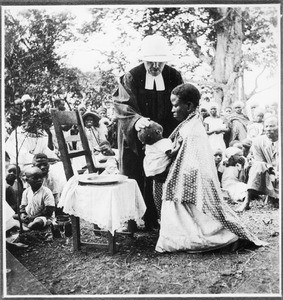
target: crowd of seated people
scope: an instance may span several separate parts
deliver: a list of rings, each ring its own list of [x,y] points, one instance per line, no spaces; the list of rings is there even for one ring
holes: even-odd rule
[[[278,130],[279,124],[277,106],[276,104],[263,107],[256,105],[251,106],[250,111],[250,118],[244,113],[245,107],[244,103],[238,101],[232,104],[232,111],[224,109],[222,114],[215,114],[215,106],[212,101],[211,110],[208,109],[210,116],[203,119],[203,123],[207,130],[208,135],[218,135],[225,130],[224,139],[226,146],[224,149],[220,147],[220,141],[211,143],[214,153],[218,177],[224,193],[229,195],[232,203],[238,203],[237,211],[241,212],[250,208],[251,201],[255,199],[261,199],[265,202],[278,207],[279,203],[279,159]],[[219,129],[214,127],[214,132],[209,131],[209,124],[214,118],[218,118]],[[208,103],[205,107],[209,107]]]

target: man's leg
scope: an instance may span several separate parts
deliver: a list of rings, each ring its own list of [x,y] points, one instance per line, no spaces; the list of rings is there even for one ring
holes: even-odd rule
[[[158,220],[158,215],[153,196],[153,183],[151,178],[145,178],[145,184],[143,196],[144,196],[145,203],[147,207],[144,217],[145,225],[146,229],[150,231],[154,229],[158,229],[159,225]]]
[[[154,228],[158,227],[158,218],[156,209],[153,198],[152,179],[145,177],[143,167],[143,156],[141,152],[138,156],[129,149],[125,149],[122,158],[122,163],[123,165],[122,170],[122,174],[128,176],[128,177],[136,180],[144,199],[147,208],[144,217],[145,226],[147,230],[151,230]]]

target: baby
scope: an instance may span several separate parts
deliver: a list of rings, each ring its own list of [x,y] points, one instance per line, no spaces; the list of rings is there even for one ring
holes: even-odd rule
[[[172,160],[177,154],[182,142],[181,138],[177,139],[174,144],[170,138],[163,138],[163,127],[159,124],[153,121],[150,121],[150,125],[142,129],[138,132],[138,137],[141,142],[145,145],[145,155],[143,163],[145,175],[148,177],[153,176],[153,196],[155,205],[157,210],[159,220],[161,215],[162,195],[162,187],[167,175],[167,171],[169,167]]]
[[[163,173],[167,168],[170,164],[172,159],[176,156],[179,149],[183,140],[178,139],[175,145],[170,138],[163,138],[163,127],[159,124],[153,121],[150,121],[150,125],[142,129],[138,133],[138,138],[145,146],[145,157],[143,163],[145,174],[148,177],[157,175]]]

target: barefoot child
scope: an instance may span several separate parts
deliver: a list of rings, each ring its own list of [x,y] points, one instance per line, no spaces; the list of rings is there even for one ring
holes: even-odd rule
[[[52,193],[50,189],[46,187],[42,186],[43,182],[43,176],[42,171],[37,167],[33,166],[26,169],[25,172],[26,179],[30,186],[23,192],[21,204],[20,209],[20,217],[22,221],[27,225],[29,229],[43,229],[54,214],[55,206],[55,201]]]
[[[247,185],[245,182],[245,175],[244,168],[245,160],[243,156],[243,151],[236,147],[230,147],[225,150],[225,154],[227,161],[225,169],[222,176],[222,188],[227,191],[230,197],[233,202],[243,201],[246,195],[247,191]]]

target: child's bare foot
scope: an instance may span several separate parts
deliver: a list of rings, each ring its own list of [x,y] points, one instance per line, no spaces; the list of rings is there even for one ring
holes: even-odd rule
[[[234,210],[237,212],[242,212],[246,210],[249,210],[250,209],[250,205],[246,203],[243,203],[243,204],[239,206],[239,207]]]
[[[28,228],[31,230],[39,230],[43,228],[44,226],[44,222],[40,219],[36,219],[38,220],[35,220],[32,222],[28,224]]]
[[[22,224],[22,227],[23,231],[29,231],[30,229],[24,224]]]

